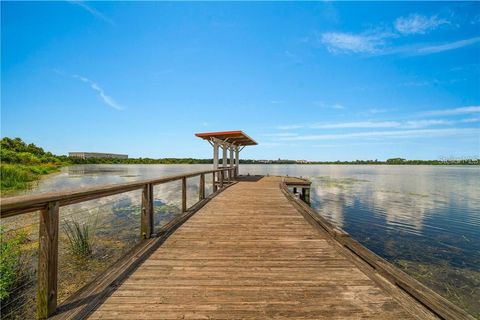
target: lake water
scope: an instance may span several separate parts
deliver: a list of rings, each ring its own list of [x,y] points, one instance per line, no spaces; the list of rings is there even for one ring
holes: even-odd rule
[[[428,286],[478,317],[480,313],[480,167],[466,166],[433,166],[291,165],[240,165],[240,174],[284,175],[308,177],[312,180],[311,205],[321,215],[350,234],[355,239],[379,255],[390,261]],[[96,185],[110,184],[171,175],[179,173],[211,169],[211,165],[80,165],[63,168],[60,174],[52,175],[40,181],[34,188],[22,193],[36,193],[78,188]],[[174,206],[179,204],[178,185],[172,184],[156,191],[156,197]],[[194,181],[189,186],[189,194],[194,195],[196,188]],[[129,204],[138,203],[133,199]]]

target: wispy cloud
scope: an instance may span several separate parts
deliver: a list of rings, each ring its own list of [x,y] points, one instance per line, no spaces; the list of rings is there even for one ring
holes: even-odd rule
[[[112,25],[115,25],[115,22],[111,19],[89,5],[84,1],[76,0],[70,0],[68,2],[79,6],[97,18],[98,18]]]
[[[454,123],[455,122],[444,120],[412,120],[402,123],[401,126],[403,128],[410,128],[408,129],[422,128],[434,126],[446,125],[450,125]]]
[[[424,34],[435,29],[440,26],[446,24],[451,24],[447,19],[442,19],[435,15],[430,17],[428,17],[414,13],[408,16],[404,17],[400,17],[395,20],[394,25],[395,29],[399,32],[404,35],[419,34]]]
[[[321,35],[321,41],[327,48],[327,50],[333,53],[366,53],[373,54],[378,53],[385,44],[385,39],[388,38],[388,33],[367,32],[359,34],[336,32],[326,32]]]
[[[303,62],[303,60],[299,55],[287,50],[284,53],[287,58],[294,64],[302,64]]]
[[[423,47],[416,50],[416,54],[421,55],[432,54],[456,49],[472,45],[480,42],[480,37],[473,37],[475,38],[466,39],[447,43],[436,45]]]
[[[461,122],[466,123],[473,123],[480,122],[480,117],[472,117],[474,118],[470,118],[462,119]]]
[[[299,129],[304,127],[303,125],[293,124],[289,125],[284,125],[278,126],[275,128],[282,130],[286,130]]]
[[[381,128],[396,127],[400,126],[400,123],[395,121],[374,122],[370,121],[364,121],[362,122],[346,122],[342,123],[324,124],[314,124],[309,126],[310,128],[319,129],[333,129],[354,128]]]
[[[96,92],[103,102],[108,106],[117,110],[123,110],[123,107],[116,102],[111,96],[107,95],[103,89],[95,82],[85,77],[78,75],[74,75],[73,77],[80,80],[81,81],[88,84],[92,90],[93,89]]]
[[[332,104],[328,104],[322,101],[314,101],[313,104],[322,108],[332,109],[341,110],[345,109],[345,107],[343,104],[337,103]]]
[[[466,107],[454,108],[450,109],[446,109],[434,110],[421,113],[424,115],[433,115],[437,116],[450,115],[456,115],[467,114],[480,113],[480,106],[468,106]]]
[[[351,122],[329,123],[319,123],[299,125],[286,125],[277,127],[277,129],[298,129],[302,128],[309,129],[357,129],[380,128],[399,128],[410,129],[423,128],[435,126],[451,125],[459,122],[437,119],[424,119],[422,120],[391,121],[357,121]],[[283,132],[278,134],[271,134],[268,136],[284,136]],[[292,133],[285,134],[289,136],[293,134]]]
[[[480,129],[474,128],[449,128],[447,129],[433,129],[411,130],[380,131],[359,132],[351,133],[331,134],[309,135],[303,135],[288,137],[282,137],[278,140],[285,141],[306,141],[329,140],[361,138],[412,138],[416,137],[420,138],[446,136],[452,137],[453,136],[465,136],[480,135]]]
[[[280,132],[282,133],[273,133],[263,134],[264,136],[271,137],[289,137],[298,136],[298,134],[296,133],[284,132]]]
[[[439,126],[451,126],[457,124],[479,122],[479,117],[473,117],[460,120],[430,119],[407,120],[375,121],[354,121],[350,122],[322,123],[298,124],[278,126],[276,129],[284,130],[305,129],[366,129],[379,128],[402,129],[416,129]],[[437,110],[416,114],[420,116],[431,115],[442,116],[480,113],[480,107],[473,106],[471,107],[467,107],[452,109]],[[268,136],[275,136],[279,137],[297,135],[293,133],[279,133],[277,134],[268,134]]]
[[[407,55],[412,56],[433,54],[461,48],[475,44],[480,42],[480,37],[476,37],[437,44],[430,44],[420,43],[397,46],[392,45],[392,41],[396,38],[416,34],[425,34],[445,24],[452,24],[446,19],[440,18],[436,15],[428,17],[414,13],[408,16],[397,18],[393,24],[394,28],[393,32],[389,27],[374,28],[358,33],[332,32],[325,32],[320,35],[320,41],[326,48],[330,52],[336,54],[361,54],[373,56],[392,55]]]
[[[366,111],[367,114],[377,114],[386,113],[391,111],[395,111],[396,109],[379,108],[371,108]]]

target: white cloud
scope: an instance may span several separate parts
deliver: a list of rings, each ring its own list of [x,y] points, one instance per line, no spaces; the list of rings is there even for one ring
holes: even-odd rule
[[[372,29],[359,33],[329,32],[321,34],[320,41],[331,53],[353,53],[371,55],[409,55],[411,56],[432,54],[461,48],[478,43],[480,42],[480,37],[477,37],[439,44],[421,44],[421,43],[396,46],[389,45],[389,42],[395,38],[412,34],[424,34],[445,24],[450,24],[450,21],[440,18],[436,15],[428,17],[417,14],[412,14],[405,17],[399,17],[394,21],[394,25],[396,32],[391,32],[385,28]]]
[[[298,134],[296,133],[282,132],[280,133],[273,133],[263,134],[264,136],[273,137],[289,137],[298,136]]]
[[[115,25],[114,21],[109,18],[102,13],[98,11],[92,7],[85,3],[85,1],[75,0],[71,0],[67,2],[80,6],[82,8],[87,11],[94,16],[112,25]]]
[[[98,95],[105,104],[113,108],[118,110],[122,110],[124,108],[116,102],[113,98],[105,93],[105,92],[98,84],[91,80],[85,77],[77,75],[74,75],[73,77],[85,83],[89,84],[89,85]]]
[[[374,114],[385,113],[396,110],[394,109],[378,108],[372,108],[368,109],[366,113],[369,114]]]
[[[291,125],[284,125],[278,126],[275,128],[282,130],[288,130],[295,129],[299,129],[305,127],[302,125],[293,124]]]
[[[310,125],[309,128],[320,129],[334,129],[357,128],[407,128],[405,129],[423,128],[431,126],[444,125],[449,125],[453,123],[451,121],[430,119],[432,120],[411,120],[402,122],[398,121],[373,121],[351,122],[340,123],[326,124],[318,124]]]
[[[480,117],[473,117],[475,118],[470,118],[462,119],[461,122],[464,123],[473,123],[480,122]]]
[[[404,35],[417,34],[424,34],[444,24],[449,24],[450,22],[448,20],[439,18],[435,15],[430,17],[423,16],[418,14],[410,14],[409,16],[397,18],[394,23],[395,29],[399,32]]]
[[[475,37],[473,38],[467,39],[441,44],[440,45],[428,46],[417,49],[415,53],[419,55],[431,54],[456,49],[475,44],[480,42],[480,37]]]
[[[434,110],[421,113],[424,115],[440,115],[438,116],[445,115],[455,115],[466,114],[479,113],[480,111],[480,106],[469,106],[465,107],[455,108],[452,109]]]
[[[365,121],[363,122],[347,122],[343,123],[325,124],[315,124],[310,126],[310,128],[321,129],[331,129],[352,128],[377,128],[396,127],[400,126],[400,123],[395,121],[374,122],[370,121]]]
[[[450,137],[455,136],[465,136],[480,135],[480,129],[474,128],[452,128],[450,129],[432,129],[410,130],[381,131],[359,132],[354,133],[334,134],[308,135],[302,135],[290,137],[285,137],[279,138],[279,140],[286,141],[306,141],[329,140],[361,138],[412,138],[416,137],[421,138],[429,137],[448,136]]]
[[[387,35],[382,33],[370,33],[356,34],[336,32],[329,32],[321,34],[321,41],[331,53],[366,53],[373,54],[380,51],[380,47],[384,45]]]
[[[453,123],[454,122],[443,120],[414,120],[410,121],[406,121],[402,126],[403,128],[407,128],[411,129],[429,127],[429,126],[444,125],[448,125]]]
[[[324,103],[326,102],[320,101],[314,101],[313,104],[322,108],[326,108],[340,110],[347,108],[345,106],[339,103],[329,104]]]
[[[392,128],[415,129],[437,126],[441,126],[452,125],[458,123],[477,122],[478,118],[472,118],[470,119],[465,119],[460,121],[456,121],[433,119],[416,120],[396,121],[363,121],[351,122],[329,123],[320,123],[300,125],[294,125],[277,127],[277,129],[283,128],[294,129],[300,128],[317,129],[355,129],[378,128]],[[269,136],[291,136],[295,134],[290,133],[286,134],[281,133],[279,134],[272,134]]]

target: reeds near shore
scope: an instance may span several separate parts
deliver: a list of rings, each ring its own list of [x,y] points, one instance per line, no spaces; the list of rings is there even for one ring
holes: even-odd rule
[[[63,229],[68,239],[69,244],[69,248],[72,253],[80,257],[86,257],[90,256],[93,252],[93,247],[95,228],[95,224],[83,223],[73,220],[69,221],[65,221],[63,225]]]

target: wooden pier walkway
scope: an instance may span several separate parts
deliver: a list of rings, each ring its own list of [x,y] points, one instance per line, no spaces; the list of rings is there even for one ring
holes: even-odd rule
[[[351,319],[420,319],[437,318],[434,314],[384,279],[356,263],[330,237],[328,233],[311,226],[280,189],[281,177],[265,177],[259,180],[239,182],[225,190],[208,203],[179,228],[159,247],[90,315],[91,319],[254,319],[266,318]]]
[[[302,179],[283,177],[242,177],[237,175],[238,167],[232,166],[212,170],[93,188],[1,199],[0,214],[1,219],[39,210],[39,259],[37,274],[37,319],[285,319],[474,319],[471,315],[410,277],[357,242],[342,230],[336,228],[321,217],[307,204],[310,182]],[[127,192],[142,189],[142,200],[140,220],[140,243],[126,255],[81,289],[57,306],[58,276],[58,243],[60,207]],[[181,203],[182,213],[159,229],[154,229],[154,186],[181,180]],[[187,207],[187,179],[199,177],[198,201],[191,208]],[[206,197],[206,175],[212,175],[214,193]],[[300,196],[288,190],[302,190]]]

